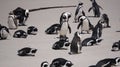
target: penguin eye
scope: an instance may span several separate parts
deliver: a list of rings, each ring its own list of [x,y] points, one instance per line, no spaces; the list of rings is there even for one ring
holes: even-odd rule
[[[66,16],[63,16],[63,19],[66,19]]]
[[[68,18],[72,17],[70,16],[72,15],[68,15]]]

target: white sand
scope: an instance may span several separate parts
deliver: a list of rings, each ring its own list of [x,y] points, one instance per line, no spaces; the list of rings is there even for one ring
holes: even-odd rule
[[[62,12],[68,11],[72,13],[72,17],[69,22],[72,29],[72,33],[70,34],[68,34],[68,36],[70,40],[70,42],[73,37],[73,35],[76,30],[77,26],[77,24],[73,23],[72,24],[74,16],[75,8],[69,8],[55,9],[43,10],[30,13],[30,16],[27,22],[26,21],[27,26],[25,27],[20,27],[17,29],[22,29],[26,31],[28,26],[34,25],[35,26],[39,29],[39,31],[37,35],[33,36],[29,36],[25,39],[20,39],[14,38],[11,36],[6,40],[1,40],[0,43],[0,67],[40,67],[41,62],[46,61],[50,62],[55,58],[61,57],[70,60],[74,63],[74,66],[72,67],[88,67],[89,65],[93,65],[97,63],[97,61],[98,61],[105,58],[109,58],[120,57],[120,52],[112,52],[110,51],[113,44],[115,42],[119,40],[120,40],[120,32],[116,32],[116,31],[120,31],[120,16],[119,14],[120,10],[119,3],[120,5],[120,0],[97,0],[98,4],[100,4],[103,9],[105,9],[100,12],[105,13],[110,17],[110,25],[112,26],[111,28],[107,28],[103,30],[103,34],[102,38],[104,39],[99,45],[90,47],[83,47],[82,52],[81,54],[73,55],[69,55],[68,52],[70,51],[68,47],[68,50],[58,50],[56,51],[51,48],[52,46],[58,39],[55,38],[59,35],[46,35],[44,32],[49,26],[55,23],[59,23],[59,19]],[[77,0],[44,0],[45,1],[41,0],[1,0],[0,3],[0,23],[7,26],[7,21],[8,13],[12,10],[18,7],[22,7],[26,9],[29,9],[43,7],[61,5],[74,5],[78,4],[79,1]],[[39,49],[38,50],[35,57],[19,57],[17,54],[17,50],[27,46]],[[81,2],[85,3],[84,4],[84,9],[87,15],[89,16],[93,15],[91,10],[90,14],[87,12],[88,10],[91,6],[91,2],[89,0],[85,0]],[[90,18],[91,22],[95,25],[99,19],[100,18]],[[91,36],[87,34],[82,35],[82,40],[85,38]],[[12,36],[15,30],[10,30]]]

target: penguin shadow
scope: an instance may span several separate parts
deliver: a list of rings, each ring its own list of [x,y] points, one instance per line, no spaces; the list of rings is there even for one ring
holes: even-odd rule
[[[61,48],[58,50],[69,50],[66,48]]]
[[[93,18],[98,18],[100,17],[92,16],[88,16],[86,17]]]
[[[35,57],[35,55],[27,54],[28,55],[23,55],[17,54],[18,56],[23,57]]]
[[[77,55],[82,53],[83,52],[76,53],[68,52],[69,55]]]
[[[120,32],[120,30],[119,30],[115,32]]]

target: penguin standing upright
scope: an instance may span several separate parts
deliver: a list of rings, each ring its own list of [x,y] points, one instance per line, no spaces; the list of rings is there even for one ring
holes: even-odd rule
[[[83,2],[79,3],[76,9],[75,14],[75,18],[74,19],[76,24],[79,20],[78,18],[80,17],[78,16],[85,16],[85,13],[82,8],[83,7],[83,3],[81,3]]]
[[[102,25],[102,27],[105,28],[110,28],[111,26],[109,24],[109,18],[107,14],[102,14],[101,19],[100,18]]]
[[[10,12],[8,18],[8,28],[12,30],[15,29],[17,29],[18,25],[18,19],[17,21],[15,14],[14,16],[13,12]]]
[[[92,7],[89,8],[88,12],[92,11],[90,10],[93,9],[94,17],[100,17],[101,13],[100,14],[100,9],[98,8],[104,9],[100,6],[99,6],[95,0],[90,0],[92,3]]]
[[[90,31],[91,30],[92,30],[94,26],[91,24],[89,19],[85,16],[80,16],[79,19],[79,23],[77,27],[78,30],[81,25],[81,32],[82,34],[85,30],[88,34]]]
[[[70,17],[71,17],[71,13],[69,12],[63,12],[60,18],[60,26],[61,24],[60,33],[60,38],[67,38],[66,36],[68,29],[70,34],[71,32],[71,27],[70,27],[68,22]]]
[[[70,50],[69,54],[76,54],[80,53],[80,52],[82,48],[81,40],[80,33],[79,32],[75,32],[73,39],[70,46]]]
[[[9,29],[7,27],[0,24],[0,40],[7,39],[8,35],[9,33],[10,35]]]

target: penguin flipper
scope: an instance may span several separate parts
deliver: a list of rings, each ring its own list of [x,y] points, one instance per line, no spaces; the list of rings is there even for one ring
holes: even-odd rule
[[[82,12],[83,16],[85,16],[85,12],[83,10]]]
[[[98,5],[100,9],[101,7],[102,11],[104,9],[102,7]]]
[[[78,30],[79,28],[82,24],[82,20],[77,27]]]
[[[90,7],[88,11],[88,12],[92,11],[90,10],[93,9],[93,7]]]
[[[71,28],[68,24],[69,33],[71,33]]]

